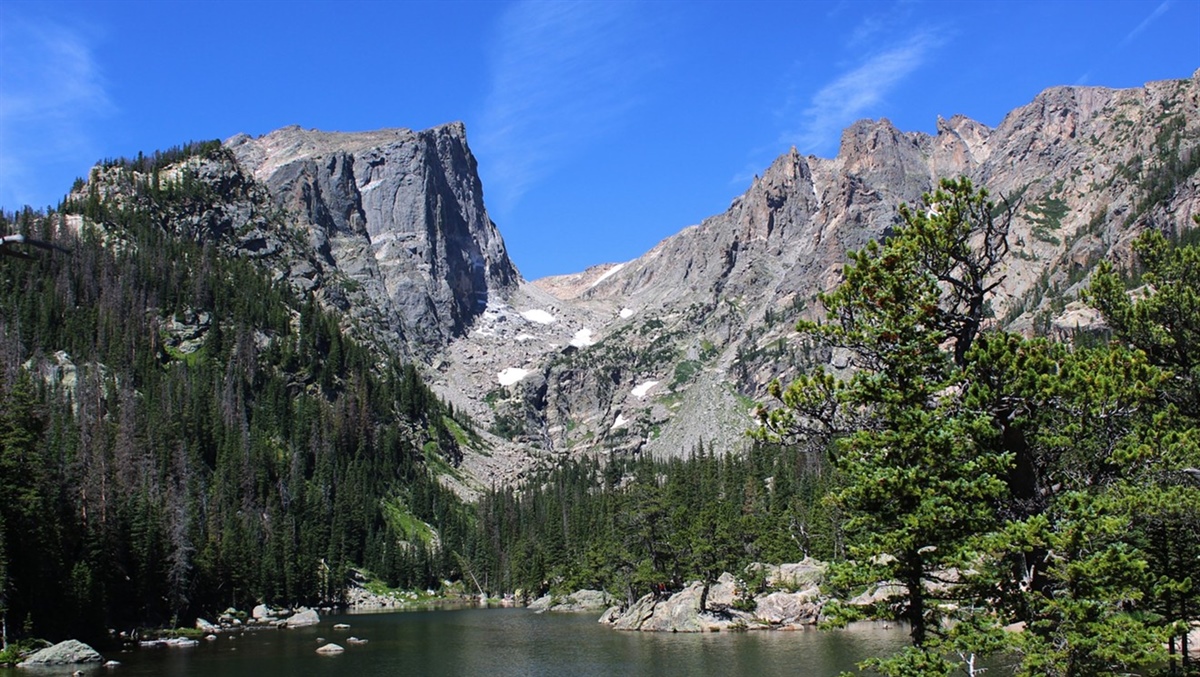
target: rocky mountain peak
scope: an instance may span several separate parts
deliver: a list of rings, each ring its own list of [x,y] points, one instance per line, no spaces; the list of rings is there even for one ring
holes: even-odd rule
[[[537,282],[540,289],[557,297],[557,312],[589,330],[587,343],[520,355],[520,364],[531,376],[487,405],[499,416],[519,416],[525,433],[550,449],[684,453],[700,439],[732,449],[749,423],[745,401],[762,398],[764,386],[776,377],[786,381],[817,361],[844,369],[846,357],[811,350],[795,341],[793,320],[821,314],[816,295],[838,285],[847,252],[886,235],[896,223],[899,203],[915,204],[944,177],[967,176],[1001,202],[996,214],[1011,219],[1010,256],[992,309],[992,325],[1029,333],[1069,332],[1090,321],[1070,304],[1096,264],[1105,258],[1128,261],[1128,242],[1145,228],[1179,231],[1200,208],[1200,77],[1125,90],[1063,86],[1044,91],[993,128],[962,115],[937,119],[937,134],[899,131],[888,119],[859,121],[845,130],[836,158],[804,157],[792,149],[780,156],[722,213],[683,229],[635,260]],[[498,371],[514,360],[501,344],[492,344],[487,355],[472,351],[473,367],[491,359],[487,371]],[[488,408],[477,407],[477,418],[488,421]]]
[[[476,161],[467,144],[464,124],[456,122],[422,131],[395,129],[354,133],[328,132],[287,127],[257,138],[238,134],[225,144],[258,181],[266,185],[279,206],[295,216],[326,263],[344,277],[355,308],[405,335],[410,348],[423,352],[444,344],[450,337],[462,335],[494,294],[504,298],[519,284],[519,274],[507,254],[502,238],[485,210]]]

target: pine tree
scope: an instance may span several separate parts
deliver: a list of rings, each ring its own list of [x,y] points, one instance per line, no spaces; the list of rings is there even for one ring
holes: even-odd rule
[[[949,570],[967,571],[979,548],[978,538],[997,524],[995,505],[1006,489],[1002,477],[1012,459],[989,444],[993,431],[988,415],[964,406],[960,397],[967,354],[981,328],[987,293],[996,286],[992,276],[1006,249],[1007,222],[993,220],[993,205],[966,180],[946,181],[916,209],[901,209],[903,222],[885,244],[870,243],[862,252],[852,253],[839,288],[819,297],[828,312],[824,323],[801,322],[797,329],[822,342],[853,351],[857,370],[844,381],[819,368],[784,388],[772,386],[786,407],[762,414],[766,428],[782,440],[806,431],[832,441],[833,462],[845,484],[832,495],[849,517],[845,530],[855,536],[848,561],[838,567],[836,581],[848,589],[872,588],[898,580],[900,592],[883,595],[872,614],[907,621],[917,661],[936,661],[937,640],[948,617],[947,604],[962,602],[963,582],[948,584],[944,577]],[[971,241],[980,239],[987,245],[983,255],[975,255]],[[941,348],[949,341],[953,348],[949,353]]]

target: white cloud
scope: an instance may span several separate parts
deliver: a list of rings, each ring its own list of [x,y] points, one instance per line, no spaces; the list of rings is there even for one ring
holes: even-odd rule
[[[638,79],[652,65],[638,38],[639,22],[632,3],[591,3],[526,0],[511,7],[502,17],[493,53],[491,89],[474,146],[488,176],[489,204],[497,204],[497,211],[510,210],[529,188],[595,139],[602,138],[616,128],[636,104]]]
[[[940,44],[940,39],[932,31],[922,31],[902,42],[874,54],[817,91],[801,115],[802,122],[798,130],[785,134],[784,140],[793,144],[803,153],[817,153],[835,150],[842,129],[866,114],[883,99],[909,75],[926,62],[932,50]]]
[[[50,22],[34,22],[6,11],[5,21],[0,29],[0,151],[0,204],[10,209],[29,203],[41,206],[60,197],[69,185],[38,185],[58,178],[41,176],[45,165],[66,165],[85,167],[96,161],[99,145],[92,139],[90,123],[115,111],[105,88],[105,82],[87,36],[72,27]]]

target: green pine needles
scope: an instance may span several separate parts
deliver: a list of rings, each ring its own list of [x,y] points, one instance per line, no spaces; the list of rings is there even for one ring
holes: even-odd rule
[[[1195,247],[1174,247],[1153,231],[1138,241],[1145,287],[1132,297],[1110,265],[1101,266],[1087,296],[1109,322],[1116,340],[1104,346],[1079,349],[988,328],[989,297],[1000,284],[1012,205],[989,202],[987,192],[962,179],[944,181],[915,208],[900,208],[901,223],[887,240],[851,254],[841,286],[820,298],[827,312],[824,321],[797,324],[805,338],[850,353],[855,369],[846,377],[819,368],[771,391],[783,406],[759,411],[764,438],[826,450],[844,482],[829,497],[845,515],[849,557],[834,566],[833,582],[845,599],[868,593],[831,609],[835,623],[865,617],[903,621],[910,630],[911,648],[894,656],[870,660],[862,668],[887,675],[979,674],[983,657],[1020,675],[1104,676],[1162,665],[1174,673],[1191,669],[1182,643],[1189,623],[1200,618],[1199,591],[1185,567],[1200,555],[1200,486],[1190,486],[1180,469],[1200,463],[1197,384],[1200,270]]]

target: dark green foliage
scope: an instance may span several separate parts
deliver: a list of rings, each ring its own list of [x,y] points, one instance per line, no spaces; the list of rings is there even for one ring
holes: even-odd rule
[[[288,604],[338,600],[350,566],[365,566],[396,585],[428,587],[458,574],[453,552],[470,550],[473,516],[428,468],[427,447],[445,463],[462,459],[446,406],[426,388],[415,369],[357,344],[343,333],[335,317],[310,298],[300,298],[250,261],[224,254],[220,230],[198,240],[175,233],[171,215],[199,207],[200,187],[175,189],[158,186],[145,201],[118,209],[98,198],[72,207],[103,223],[104,235],[90,226],[68,233],[62,215],[27,212],[2,217],[0,231],[18,231],[67,246],[73,253],[0,262],[0,608],[11,636],[100,638],[106,628],[190,622],[197,614],[261,601]],[[398,502],[439,533],[440,547],[407,541],[384,517],[384,502]],[[153,170],[179,158],[169,154],[113,166]],[[177,155],[223,152],[212,144],[182,149]],[[179,325],[200,336],[192,345],[180,342]]]
[[[840,517],[822,504],[821,498],[836,482],[834,474],[815,456],[775,445],[759,446],[745,456],[715,455],[700,445],[687,460],[615,459],[605,464],[593,459],[572,460],[528,479],[522,489],[494,488],[479,502],[479,519],[482,537],[475,563],[494,589],[534,593],[600,587],[631,601],[658,585],[678,586],[689,580],[713,581],[723,571],[742,571],[748,563],[794,561],[808,555],[830,559],[840,538]]]
[[[1004,651],[1017,660],[1018,675],[1119,675],[1166,660],[1169,641],[1173,673],[1188,659],[1174,660],[1197,609],[1197,587],[1185,566],[1196,558],[1200,487],[1188,484],[1181,469],[1200,465],[1197,395],[1197,249],[1173,247],[1153,232],[1137,243],[1147,286],[1137,299],[1105,263],[1087,295],[1104,314],[1117,343],[1070,346],[988,330],[980,320],[1006,247],[993,222],[998,213],[964,180],[925,197],[929,209],[900,209],[904,223],[887,242],[852,255],[840,288],[820,298],[829,310],[828,324],[799,323],[806,335],[853,352],[859,370],[841,380],[819,368],[774,391],[785,407],[760,415],[776,438],[790,442],[834,440],[833,457],[845,483],[832,494],[846,512],[851,559],[834,566],[835,583],[849,587],[894,582],[898,590],[864,613],[871,616],[906,620],[912,633],[913,648],[894,657],[870,661],[865,667],[889,675],[947,674],[980,654]],[[1002,633],[1000,626],[1023,623],[1022,633]],[[865,612],[833,606],[848,618]]]

